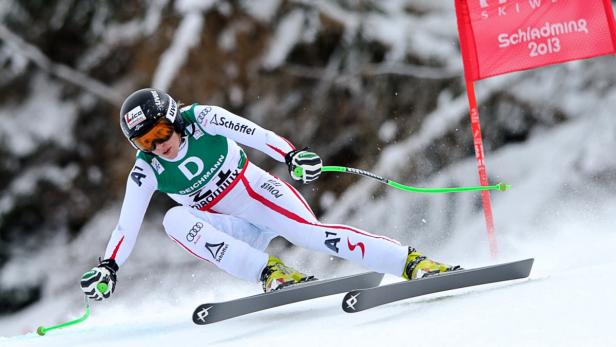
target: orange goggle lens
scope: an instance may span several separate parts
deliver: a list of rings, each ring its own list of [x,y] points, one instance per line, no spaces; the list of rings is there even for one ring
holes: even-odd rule
[[[133,138],[132,141],[141,151],[150,152],[156,149],[156,144],[164,142],[170,139],[174,131],[174,127],[166,118],[160,118],[155,124],[148,132],[141,136]]]

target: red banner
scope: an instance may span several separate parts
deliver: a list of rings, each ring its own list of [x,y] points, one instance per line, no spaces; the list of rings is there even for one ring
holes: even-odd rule
[[[455,0],[461,49],[463,57],[466,80],[474,81],[505,73],[573,60],[616,53],[616,27],[612,10],[611,0]]]

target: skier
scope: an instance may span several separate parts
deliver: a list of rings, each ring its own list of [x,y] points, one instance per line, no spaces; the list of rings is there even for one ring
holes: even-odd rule
[[[318,179],[323,163],[318,155],[305,149],[297,149],[286,139],[220,107],[196,104],[180,108],[171,96],[157,89],[148,88],[135,91],[121,105],[120,122],[123,133],[137,151],[135,163],[128,177],[126,191],[118,223],[109,240],[103,260],[81,278],[82,289],[88,298],[98,300],[108,298],[114,291],[117,278],[116,274],[131,252],[152,194],[157,190],[166,193],[180,205],[166,212],[163,222],[166,233],[184,249],[198,258],[210,262],[230,274],[249,281],[261,282],[265,292],[315,279],[286,265],[280,259],[263,252],[272,238],[279,235],[296,245],[353,261],[373,270],[402,277],[408,280],[459,268],[430,260],[412,247],[405,246],[390,238],[370,233],[350,226],[320,223],[299,192],[287,183],[251,163],[238,143],[260,150],[276,160],[287,164],[292,179],[306,183]]]

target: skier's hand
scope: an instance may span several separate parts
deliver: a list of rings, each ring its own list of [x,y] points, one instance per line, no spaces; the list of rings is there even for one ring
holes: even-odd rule
[[[117,278],[116,273],[119,268],[114,259],[107,259],[100,262],[98,266],[85,273],[82,277],[80,282],[82,290],[87,298],[99,301],[109,298],[114,291]]]
[[[285,161],[288,167],[291,177],[295,180],[302,181],[304,184],[315,180],[320,176],[322,167],[322,159],[315,153],[307,151],[305,150],[309,148],[305,148],[301,150],[293,150],[285,155]]]

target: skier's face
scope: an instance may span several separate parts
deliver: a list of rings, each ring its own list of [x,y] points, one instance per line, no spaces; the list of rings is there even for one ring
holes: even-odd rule
[[[160,156],[166,159],[172,159],[176,157],[179,151],[180,143],[180,135],[175,131],[172,136],[166,141],[161,143],[156,144],[156,146],[152,153],[158,156]]]

